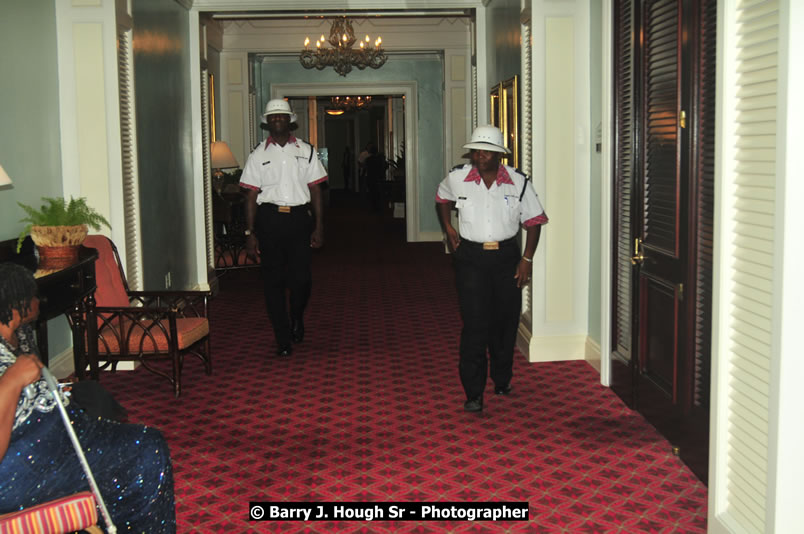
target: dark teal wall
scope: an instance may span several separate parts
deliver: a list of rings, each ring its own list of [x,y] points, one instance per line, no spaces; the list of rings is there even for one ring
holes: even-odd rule
[[[186,288],[195,282],[194,180],[192,154],[193,147],[191,97],[192,91],[189,66],[194,59],[189,54],[189,17],[187,11],[175,1],[155,0],[137,0],[133,5],[134,31],[134,58],[137,132],[144,284],[146,289],[165,289],[165,274],[170,271],[173,289]]]
[[[25,225],[18,220],[25,215],[16,202],[39,206],[41,196],[59,196],[63,195],[59,123],[60,118],[55,5],[53,1],[3,0],[0,9],[0,42],[2,73],[0,77],[0,163],[14,182],[12,186],[0,189],[0,240],[15,238]],[[61,317],[49,322],[49,354],[55,356],[72,346],[71,335],[65,318]]]
[[[519,1],[508,0],[500,2],[498,1],[491,4],[491,8],[487,11],[487,23],[489,37],[487,41],[487,58],[489,86],[486,91],[487,95],[493,86],[500,82],[511,78],[515,75],[521,77],[521,33]],[[481,124],[486,121],[478,119]]]

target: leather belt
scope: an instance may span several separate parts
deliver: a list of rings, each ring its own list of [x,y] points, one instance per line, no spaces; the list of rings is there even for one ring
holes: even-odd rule
[[[513,237],[502,241],[480,242],[476,242],[463,239],[461,241],[460,246],[468,245],[471,248],[477,248],[481,249],[485,251],[489,251],[498,250],[504,246],[510,245],[516,243],[516,237]]]
[[[298,205],[296,206],[282,206],[270,203],[264,203],[259,206],[263,208],[280,213],[292,213],[298,211],[303,211],[309,209],[309,204]]]

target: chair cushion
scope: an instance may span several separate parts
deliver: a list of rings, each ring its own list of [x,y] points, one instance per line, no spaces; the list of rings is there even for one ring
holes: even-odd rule
[[[73,495],[0,516],[0,534],[61,534],[81,530],[96,524],[98,519],[95,500],[91,492],[81,492]]]
[[[150,329],[150,336],[141,328],[134,326],[128,341],[128,353],[139,354],[142,342],[142,352],[146,354],[161,353],[167,353],[169,349],[168,339],[159,327]],[[194,318],[177,318],[178,348],[182,350],[192,345],[209,334],[209,322],[205,317]],[[104,354],[120,354],[120,344],[116,332],[119,323],[115,322],[113,326],[107,326],[100,331],[98,349],[99,354],[102,360]],[[124,330],[121,334],[126,337],[132,321],[124,321]],[[165,330],[169,332],[168,323],[166,319],[163,323]],[[154,323],[147,321],[141,324],[147,326]]]
[[[96,305],[104,307],[126,307],[130,305],[129,300],[112,247],[111,241],[103,235],[88,235],[83,244],[87,248],[95,248],[98,252],[98,258],[96,262],[96,278],[97,288],[95,292]]]

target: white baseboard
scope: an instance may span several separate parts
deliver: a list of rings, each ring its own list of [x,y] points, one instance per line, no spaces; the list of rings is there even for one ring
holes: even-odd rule
[[[49,359],[49,363],[48,367],[53,375],[58,379],[63,379],[73,374],[75,369],[74,363],[73,352],[73,348],[69,348],[54,357]],[[136,369],[140,366],[140,362],[136,361],[126,361],[117,363],[116,371],[131,371]],[[102,365],[105,361],[100,361],[99,364]],[[90,369],[87,367],[87,373]]]
[[[531,336],[526,348],[523,352],[531,363],[540,362],[585,360],[585,353],[586,335],[573,335],[571,336],[543,336],[541,337]],[[524,341],[524,329],[520,326],[519,338],[516,346],[522,350],[522,344],[519,340]]]
[[[73,349],[71,347],[56,355],[55,357],[49,358],[49,362],[48,367],[52,374],[58,379],[63,379],[73,374],[74,368]]]
[[[416,240],[418,242],[439,242],[443,241],[443,233],[440,231],[423,231],[418,233]]]
[[[587,337],[585,345],[585,360],[588,362],[599,372],[601,371],[601,355],[600,348],[599,344],[592,339]]]

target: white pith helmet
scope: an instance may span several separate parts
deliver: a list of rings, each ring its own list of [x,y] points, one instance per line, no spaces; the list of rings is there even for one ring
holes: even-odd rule
[[[511,154],[510,150],[504,146],[504,142],[502,133],[500,129],[494,126],[488,125],[483,125],[475,128],[472,134],[470,142],[464,145],[463,148],[468,149],[475,149]]]
[[[283,99],[271,99],[266,105],[265,111],[262,118],[262,123],[267,123],[266,116],[277,114],[285,114],[289,115],[291,123],[295,123],[297,119],[296,114],[292,112],[289,103]]]

